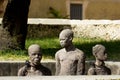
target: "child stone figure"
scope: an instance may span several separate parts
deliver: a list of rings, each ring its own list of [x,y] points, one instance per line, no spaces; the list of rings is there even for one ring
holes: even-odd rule
[[[84,52],[75,47],[72,42],[73,38],[73,31],[69,29],[64,29],[59,35],[60,44],[63,48],[56,52],[55,56],[56,62],[56,75],[83,75],[85,70],[85,56]]]
[[[36,44],[33,44],[29,46],[28,51],[29,56],[30,60],[26,62],[26,65],[19,69],[18,74],[18,76],[38,76],[51,75],[51,71],[47,68],[45,67],[40,63],[42,58],[42,54],[40,46]]]
[[[93,63],[90,69],[89,67],[88,74],[89,75],[111,75],[111,70],[107,67],[106,67],[104,62],[107,58],[107,55],[106,50],[104,46],[100,44],[98,44],[94,46],[92,50],[93,52],[94,57],[95,55],[96,60],[94,64]]]

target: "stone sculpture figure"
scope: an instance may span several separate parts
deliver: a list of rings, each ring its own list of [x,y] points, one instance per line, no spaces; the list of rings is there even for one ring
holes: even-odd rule
[[[85,71],[85,55],[83,51],[81,50],[80,50],[74,46],[72,42],[73,38],[73,31],[69,29],[65,29],[59,34],[59,38],[61,47],[63,47],[63,49],[58,50],[55,55],[56,63],[56,75],[83,75]]]
[[[107,58],[107,54],[105,46],[101,45],[102,44],[98,44],[96,45],[92,48],[93,54],[94,55],[96,59],[95,63],[91,64],[93,65],[88,69],[88,75],[111,75],[111,70],[107,67],[106,67],[104,62]]]
[[[19,69],[18,74],[18,76],[50,76],[51,75],[51,71],[49,69],[45,67],[41,64],[42,54],[40,46],[37,44],[32,44],[30,47],[29,45],[28,52],[30,60],[26,62],[26,65]]]

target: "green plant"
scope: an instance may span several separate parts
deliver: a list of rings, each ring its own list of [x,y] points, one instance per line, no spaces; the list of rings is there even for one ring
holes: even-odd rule
[[[61,13],[55,9],[51,7],[49,7],[49,13],[52,14],[53,18],[68,18],[68,15],[65,16],[61,15]]]

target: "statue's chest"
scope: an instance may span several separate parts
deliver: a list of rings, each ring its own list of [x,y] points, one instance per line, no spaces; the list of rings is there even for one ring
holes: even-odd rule
[[[77,61],[78,61],[78,56],[74,53],[70,53],[62,55],[60,57],[60,62],[64,64],[64,63],[68,63],[71,64]]]
[[[32,76],[43,75],[41,71],[37,70],[35,71],[31,71],[29,70],[27,74],[27,76]]]
[[[96,69],[96,74],[101,75],[107,75],[107,73],[106,69],[102,68],[98,69]]]

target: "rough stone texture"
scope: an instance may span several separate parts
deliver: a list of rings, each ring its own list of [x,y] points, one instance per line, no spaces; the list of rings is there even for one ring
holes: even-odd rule
[[[28,24],[39,24],[37,25],[42,24],[43,26],[48,25],[53,25],[51,26],[56,25],[62,26],[64,25],[66,29],[66,25],[70,25],[69,28],[72,28],[74,32],[76,38],[77,37],[84,37],[97,38],[101,38],[107,40],[116,40],[120,39],[120,34],[119,36],[120,28],[120,20],[76,20],[60,19],[29,19],[28,22]]]
[[[86,37],[95,38],[99,38],[107,40],[116,40],[120,39],[120,34],[119,36],[120,28],[120,20],[75,20],[59,19],[37,19],[39,20],[33,19],[29,19],[28,24],[35,26],[34,24],[39,24],[37,25],[43,24],[43,26],[49,25],[53,26],[54,25],[59,25],[59,27],[64,25],[66,29],[67,28],[69,27],[65,25],[70,25],[69,28],[72,28],[74,32],[76,38],[77,37]],[[53,30],[55,29],[54,27]]]
[[[63,29],[66,28],[72,28],[74,32],[76,38],[77,37],[84,37],[97,38],[101,38],[107,40],[116,40],[120,39],[120,34],[119,36],[120,28],[120,20],[76,20],[60,19],[40,19],[30,18],[28,21],[29,26],[28,27],[28,32],[27,37],[38,37],[49,36],[53,36],[58,37],[59,32]],[[39,34],[40,35],[35,35],[35,34]],[[51,34],[51,35],[48,34],[52,33]],[[0,21],[1,23],[1,18]]]
[[[119,36],[120,28],[120,24],[118,23],[119,21],[112,20],[114,21],[106,20],[84,20],[82,21],[77,21],[77,24],[74,20],[74,22],[72,22],[71,27],[72,27],[76,37],[84,37],[97,38],[101,38],[107,40],[113,40],[120,39],[120,34]]]
[[[52,37],[58,37],[59,34],[61,30],[65,28],[66,27],[71,27],[68,25],[49,25],[35,24],[30,24],[29,23],[28,28],[27,38],[39,38]],[[39,34],[39,35],[38,36],[38,34]]]

